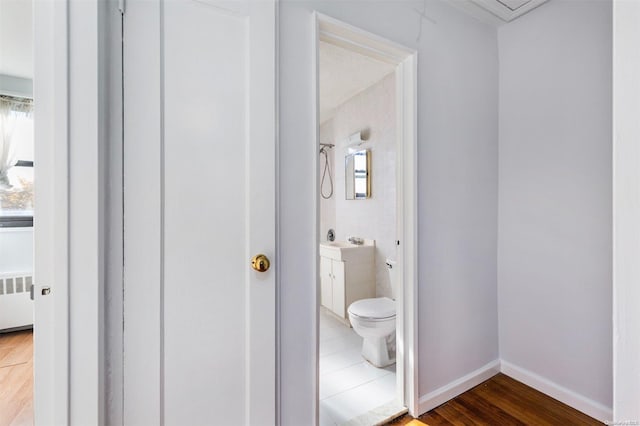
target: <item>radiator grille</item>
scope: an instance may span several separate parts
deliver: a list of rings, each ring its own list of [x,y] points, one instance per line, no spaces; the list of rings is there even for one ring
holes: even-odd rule
[[[30,289],[33,282],[33,272],[13,271],[13,272],[0,272],[0,330],[11,330],[31,326],[33,323],[33,303],[30,297]]]
[[[19,274],[14,273],[12,274],[0,274],[0,296],[5,295],[22,293],[29,292],[31,286],[33,282],[33,278],[31,273],[27,273]]]

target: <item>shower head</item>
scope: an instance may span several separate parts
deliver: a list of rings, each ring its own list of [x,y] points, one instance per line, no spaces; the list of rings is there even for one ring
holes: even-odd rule
[[[336,145],[332,144],[320,143],[320,148],[319,152],[322,153],[326,153],[326,150],[329,149],[333,148]]]

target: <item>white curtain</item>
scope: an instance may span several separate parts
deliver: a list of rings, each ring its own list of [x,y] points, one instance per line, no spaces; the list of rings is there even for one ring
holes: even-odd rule
[[[8,176],[9,170],[16,164],[17,160],[15,157],[15,148],[13,145],[13,135],[18,117],[16,112],[31,114],[32,106],[31,100],[6,96],[0,96],[0,189],[7,189],[11,187]]]

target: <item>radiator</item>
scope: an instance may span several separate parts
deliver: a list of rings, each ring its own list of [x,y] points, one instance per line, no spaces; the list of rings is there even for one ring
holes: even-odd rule
[[[33,303],[30,298],[30,288],[33,282],[32,272],[13,272],[11,273],[0,273],[0,330],[10,329],[29,326],[33,325]]]

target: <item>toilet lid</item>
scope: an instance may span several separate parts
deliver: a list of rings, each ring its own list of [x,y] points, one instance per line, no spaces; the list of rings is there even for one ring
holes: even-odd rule
[[[392,317],[396,315],[396,310],[395,303],[393,300],[386,297],[380,297],[378,298],[362,299],[351,304],[348,309],[348,312],[358,317],[376,319],[382,319]]]

